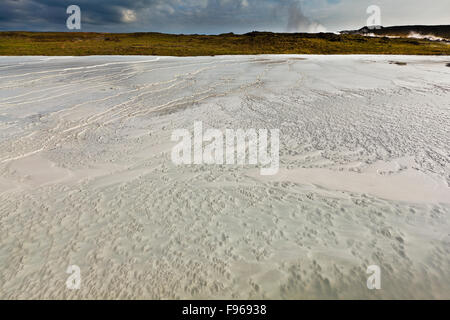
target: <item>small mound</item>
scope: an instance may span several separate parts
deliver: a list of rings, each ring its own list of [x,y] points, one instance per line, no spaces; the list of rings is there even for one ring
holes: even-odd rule
[[[392,61],[388,62],[391,64],[395,64],[401,66],[405,66],[408,64],[405,62]]]

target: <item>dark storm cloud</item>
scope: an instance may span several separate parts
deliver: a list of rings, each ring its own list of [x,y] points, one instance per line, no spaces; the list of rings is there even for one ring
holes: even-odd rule
[[[75,4],[82,8],[82,21],[84,26],[110,28],[120,32],[122,28],[127,28],[129,24],[135,23],[145,29],[156,24],[179,24],[203,25],[220,23],[224,24],[228,21],[235,20],[236,10],[245,9],[248,5],[247,0],[237,1],[215,0],[191,0],[185,1],[171,0],[165,1],[159,0],[51,0],[0,0],[0,29],[4,30],[17,28],[22,29],[65,29],[66,9],[70,5]]]
[[[116,24],[121,23],[122,16],[121,11],[124,5],[130,7],[135,7],[138,1],[122,1],[114,0],[110,1],[102,0],[98,1],[78,0],[2,0],[0,4],[0,27],[3,29],[8,26],[23,25],[26,29],[30,29],[26,27],[37,28],[41,27],[44,29],[55,27],[59,29],[64,28],[67,17],[66,10],[69,5],[76,4],[82,8],[83,20],[93,25],[99,25]]]

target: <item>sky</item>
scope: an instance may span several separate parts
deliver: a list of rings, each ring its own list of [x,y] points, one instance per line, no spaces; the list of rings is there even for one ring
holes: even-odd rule
[[[435,0],[431,1],[415,0],[0,0],[0,30],[55,31],[69,31],[66,26],[66,21],[69,16],[66,12],[68,5],[78,5],[81,10],[81,31],[92,32],[160,32],[188,34],[217,34],[230,32],[243,33],[254,31],[295,32],[329,32],[359,28],[365,25],[370,15],[366,11],[369,6],[376,5],[381,8],[381,22],[383,26],[418,24],[436,25],[441,24],[450,24],[450,0]]]

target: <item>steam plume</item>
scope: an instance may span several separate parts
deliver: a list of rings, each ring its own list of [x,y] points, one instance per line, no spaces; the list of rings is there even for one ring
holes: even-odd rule
[[[290,5],[289,12],[289,16],[287,28],[287,32],[307,32],[311,33],[326,32],[326,28],[320,24],[316,22],[305,16],[303,12],[299,3],[295,2]]]

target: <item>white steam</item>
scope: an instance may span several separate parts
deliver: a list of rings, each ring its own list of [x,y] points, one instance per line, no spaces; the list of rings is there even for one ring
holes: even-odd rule
[[[289,9],[289,16],[287,28],[287,32],[306,32],[311,33],[326,32],[326,28],[318,22],[312,20],[304,15],[300,6],[298,3],[293,3]]]

